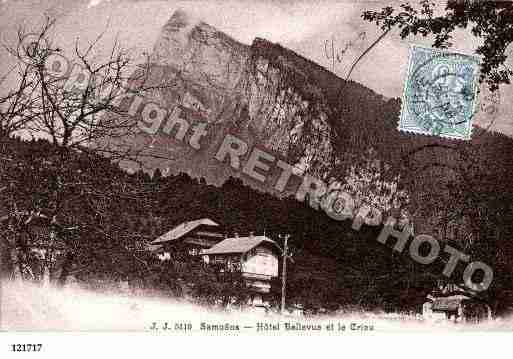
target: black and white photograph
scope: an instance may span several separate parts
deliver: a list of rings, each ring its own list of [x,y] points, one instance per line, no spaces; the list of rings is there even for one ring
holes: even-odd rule
[[[429,333],[442,336],[457,333],[491,335],[513,330],[513,2],[465,0],[431,1],[188,0],[0,0],[0,333],[141,332],[166,340],[174,335],[207,336],[215,335],[372,337],[381,333]],[[2,349],[15,357],[18,352],[45,352],[45,342],[18,341],[7,342]]]

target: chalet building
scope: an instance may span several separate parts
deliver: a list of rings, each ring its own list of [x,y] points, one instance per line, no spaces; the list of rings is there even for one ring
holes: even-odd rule
[[[202,250],[202,254],[206,263],[221,265],[222,270],[229,271],[237,271],[241,273],[246,283],[247,287],[251,288],[255,293],[252,297],[251,304],[264,306],[268,304],[265,301],[266,294],[270,292],[272,279],[278,277],[279,271],[279,260],[282,250],[277,243],[265,236],[255,236],[251,234],[250,236],[228,238],[220,242],[209,249]]]
[[[149,249],[157,253],[161,260],[171,259],[175,260],[179,260],[185,256],[199,256],[202,250],[210,248],[224,239],[224,235],[221,233],[219,224],[207,218],[185,222],[179,225],[156,239],[150,244]]]
[[[252,234],[245,237],[240,237],[236,235],[232,238],[225,238],[221,232],[219,224],[207,218],[203,218],[181,224],[151,242],[149,249],[157,254],[162,261],[168,260],[179,262],[188,257],[196,257],[208,265],[216,266],[222,272],[237,272],[241,274],[246,286],[253,294],[249,303],[254,306],[267,307],[269,302],[265,300],[269,295],[271,288],[271,280],[279,276],[279,261],[282,251],[277,243],[265,236],[256,236]]]
[[[428,320],[451,320],[455,322],[479,322],[487,319],[491,319],[491,309],[487,304],[468,293],[460,286],[453,284],[447,284],[443,285],[439,284],[439,287],[427,296],[427,301],[423,304],[422,311],[423,317]]]

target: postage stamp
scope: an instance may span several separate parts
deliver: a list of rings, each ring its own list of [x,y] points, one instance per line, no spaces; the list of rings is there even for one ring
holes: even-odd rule
[[[449,138],[467,140],[471,137],[473,117],[476,109],[480,60],[479,56],[473,56],[413,45],[410,49],[407,77],[404,87],[402,106],[398,130],[427,135],[432,135]]]

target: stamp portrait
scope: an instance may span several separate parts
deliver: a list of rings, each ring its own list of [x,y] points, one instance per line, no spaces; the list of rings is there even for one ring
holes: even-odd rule
[[[410,49],[407,77],[404,87],[402,106],[399,124],[399,130],[418,134],[431,135],[455,139],[469,140],[471,136],[473,117],[476,109],[480,58],[476,56],[470,56],[442,50],[413,45]]]

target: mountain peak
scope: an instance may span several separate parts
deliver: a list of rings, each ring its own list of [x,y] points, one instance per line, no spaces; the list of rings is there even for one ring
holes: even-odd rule
[[[224,62],[215,59],[223,54],[232,53],[246,53],[248,46],[240,43],[214,27],[202,21],[197,17],[189,12],[182,10],[177,10],[172,15],[163,28],[153,48],[152,61],[162,65],[172,65],[181,69],[190,65],[190,59],[200,57],[208,61],[209,60],[217,61],[217,65],[221,65]]]
[[[197,24],[201,21],[191,13],[186,11],[182,9],[177,9],[172,15],[167,22],[164,28],[178,29]]]
[[[154,91],[154,101],[170,111],[176,109],[188,128],[203,123],[209,126],[200,151],[181,145],[172,134],[161,131],[152,135],[152,149],[162,158],[172,157],[174,160],[157,160],[146,166],[176,172],[185,171],[196,177],[205,177],[209,183],[221,184],[230,176],[240,175],[234,168],[221,164],[214,156],[228,133],[247,144],[249,148],[258,147],[318,178],[325,178],[347,166],[371,145],[389,162],[400,163],[404,150],[423,143],[443,140],[417,137],[397,131],[397,120],[400,108],[400,99],[387,100],[370,89],[356,82],[340,78],[322,66],[281,45],[258,37],[249,45],[244,45],[185,11],[179,10],[174,13],[164,27],[154,47],[149,77],[154,82],[165,80],[174,83],[169,89]],[[269,190],[269,183],[275,182],[280,173],[272,173],[267,183],[251,183],[259,189]],[[143,146],[147,138],[140,138],[139,145]]]

